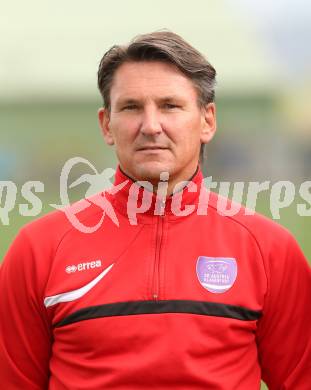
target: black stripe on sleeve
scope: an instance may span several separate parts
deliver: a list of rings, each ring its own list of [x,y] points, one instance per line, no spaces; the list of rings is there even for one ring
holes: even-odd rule
[[[174,313],[181,313],[231,318],[244,321],[258,320],[261,316],[261,312],[238,306],[220,303],[202,301],[184,300],[165,300],[151,301],[135,301],[111,303],[83,308],[69,315],[55,325],[55,327],[60,327],[81,321],[86,320],[104,317],[149,314]]]

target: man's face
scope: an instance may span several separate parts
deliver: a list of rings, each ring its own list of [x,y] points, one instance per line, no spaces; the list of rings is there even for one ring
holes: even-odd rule
[[[118,159],[122,170],[128,175],[137,180],[146,180],[156,184],[161,172],[169,172],[169,182],[175,184],[180,181],[189,179],[195,172],[198,162],[201,143],[208,143],[215,131],[215,108],[213,103],[203,109],[199,107],[197,92],[192,82],[173,65],[157,61],[151,62],[129,62],[120,66],[115,74],[110,94],[111,104],[111,110],[99,109],[99,121],[107,144],[115,146]]]

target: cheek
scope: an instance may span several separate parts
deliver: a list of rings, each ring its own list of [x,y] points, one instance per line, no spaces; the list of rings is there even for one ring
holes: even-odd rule
[[[197,120],[191,118],[188,120],[184,120],[183,123],[176,124],[176,126],[171,127],[174,131],[172,132],[172,136],[177,144],[183,145],[183,148],[187,150],[194,149],[196,145],[200,144],[200,134],[201,124],[199,119]]]
[[[110,123],[113,128],[118,129],[132,129],[137,128],[139,127],[140,119],[139,115],[135,115],[134,113],[123,113],[119,114],[111,115],[111,119]]]
[[[137,125],[135,121],[125,118],[113,118],[110,122],[110,128],[111,132],[113,135],[116,145],[117,146],[122,146],[127,145],[125,146],[130,147],[131,144],[135,138],[137,131]]]

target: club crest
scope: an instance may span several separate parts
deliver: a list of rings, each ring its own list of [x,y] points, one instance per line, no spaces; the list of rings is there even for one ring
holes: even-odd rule
[[[204,288],[213,293],[223,293],[230,289],[233,285],[236,279],[237,275],[237,264],[235,258],[228,258],[199,256],[196,266],[196,272],[200,283]]]

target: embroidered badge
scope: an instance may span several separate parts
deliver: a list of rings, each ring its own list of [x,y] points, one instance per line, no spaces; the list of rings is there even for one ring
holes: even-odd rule
[[[218,258],[202,256],[199,256],[196,266],[196,270],[197,276],[201,285],[209,291],[213,293],[223,293],[230,289],[233,285],[236,279],[237,275],[237,264],[235,258]]]

